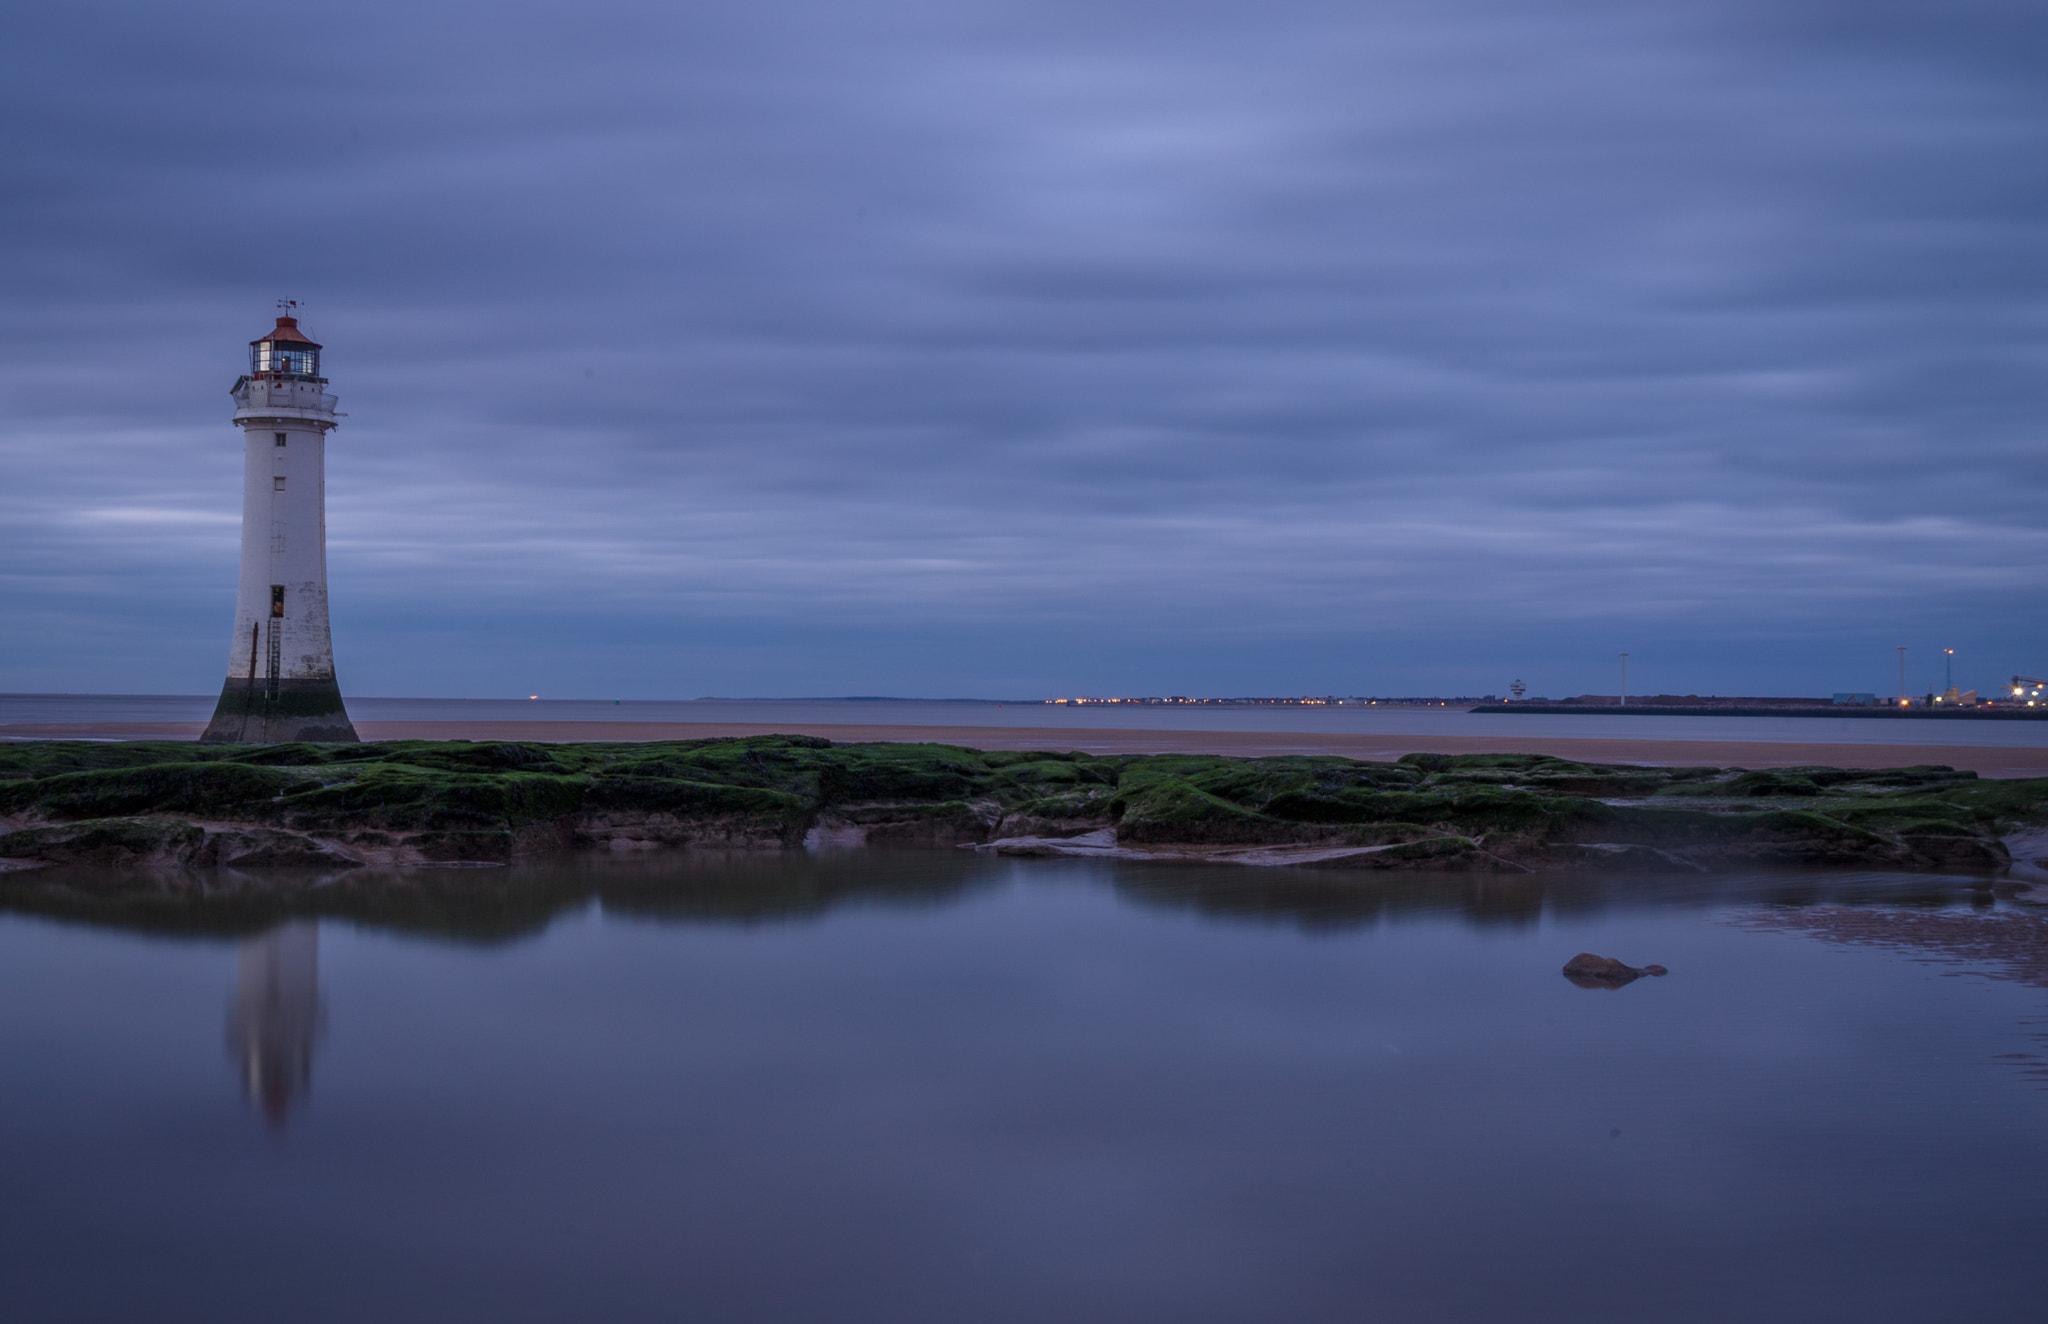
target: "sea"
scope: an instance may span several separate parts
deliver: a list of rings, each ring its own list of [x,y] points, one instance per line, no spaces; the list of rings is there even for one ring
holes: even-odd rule
[[[1979,878],[1874,874],[1429,876],[1003,859],[963,850],[560,861],[495,870],[413,872],[377,901],[339,875],[295,911],[225,888],[204,904],[154,908],[100,899],[138,879],[78,872],[0,902],[0,1310],[19,1321],[832,1321],[1183,1324],[1639,1319],[1671,1324],[2040,1320],[2048,1273],[2048,907]],[[1575,985],[1560,969],[1581,950],[1669,969],[1619,987]]]
[[[637,700],[348,697],[349,712],[358,721],[519,721],[842,724],[953,727],[1039,727],[1075,730],[1243,731],[1288,733],[1600,738],[2048,748],[2048,723],[1767,717],[1486,714],[1451,708],[1243,705],[1062,705],[1031,701],[864,698]],[[218,696],[85,695],[0,694],[0,729],[10,724],[205,722]]]

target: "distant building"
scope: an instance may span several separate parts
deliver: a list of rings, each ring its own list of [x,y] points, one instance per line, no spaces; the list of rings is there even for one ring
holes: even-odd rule
[[[1835,692],[1832,699],[1833,705],[1844,706],[1876,706],[1879,701],[1875,693],[1853,692]]]

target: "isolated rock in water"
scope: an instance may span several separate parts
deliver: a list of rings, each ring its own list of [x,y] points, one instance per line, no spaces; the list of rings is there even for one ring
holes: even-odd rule
[[[1615,959],[1582,952],[1571,959],[1563,968],[1562,974],[1581,987],[1618,987],[1645,975],[1660,976],[1668,973],[1664,967],[1657,965],[1635,968]]]
[[[1563,968],[1563,973],[1569,976],[1601,978],[1632,978],[1642,973],[1615,959],[1583,952],[1570,959]]]

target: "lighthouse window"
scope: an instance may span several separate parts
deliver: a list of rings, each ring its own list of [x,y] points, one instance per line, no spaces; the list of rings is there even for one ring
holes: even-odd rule
[[[282,447],[287,446],[287,434],[283,432],[278,432],[274,434],[275,446]]]
[[[282,492],[286,490],[286,477],[277,475],[274,479],[274,491]]]
[[[271,609],[270,613],[272,617],[282,617],[284,613],[285,585],[271,585]]]
[[[289,342],[261,341],[251,347],[251,371],[255,373],[277,373],[287,375],[318,376],[318,354],[316,348],[298,347]]]

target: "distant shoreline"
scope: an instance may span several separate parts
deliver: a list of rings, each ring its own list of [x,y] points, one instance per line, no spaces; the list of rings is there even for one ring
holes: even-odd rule
[[[1593,705],[1538,703],[1481,704],[1465,710],[1473,713],[1527,715],[1730,717],[1834,718],[1906,720],[2048,721],[2048,708],[2033,710],[2010,708],[1907,708],[1878,705],[1853,705],[1806,707],[1775,706],[1641,705]]]
[[[718,739],[776,734],[818,736],[838,742],[940,743],[984,750],[1049,750],[1108,754],[1219,754],[1242,758],[1331,754],[1363,760],[1393,760],[1410,753],[1539,753],[1591,762],[1650,766],[1707,765],[1761,768],[1815,765],[1875,768],[1938,764],[1974,771],[1984,778],[2048,777],[2048,746],[1972,746],[1961,729],[1956,743],[1921,745],[1871,742],[1768,742],[1732,739],[1675,740],[1663,737],[1389,732],[1178,730],[1127,728],[937,726],[770,721],[709,723],[566,721],[356,721],[365,741],[431,740],[524,741],[547,743],[618,743]],[[22,740],[196,740],[205,723],[17,723],[0,727],[0,747]]]

